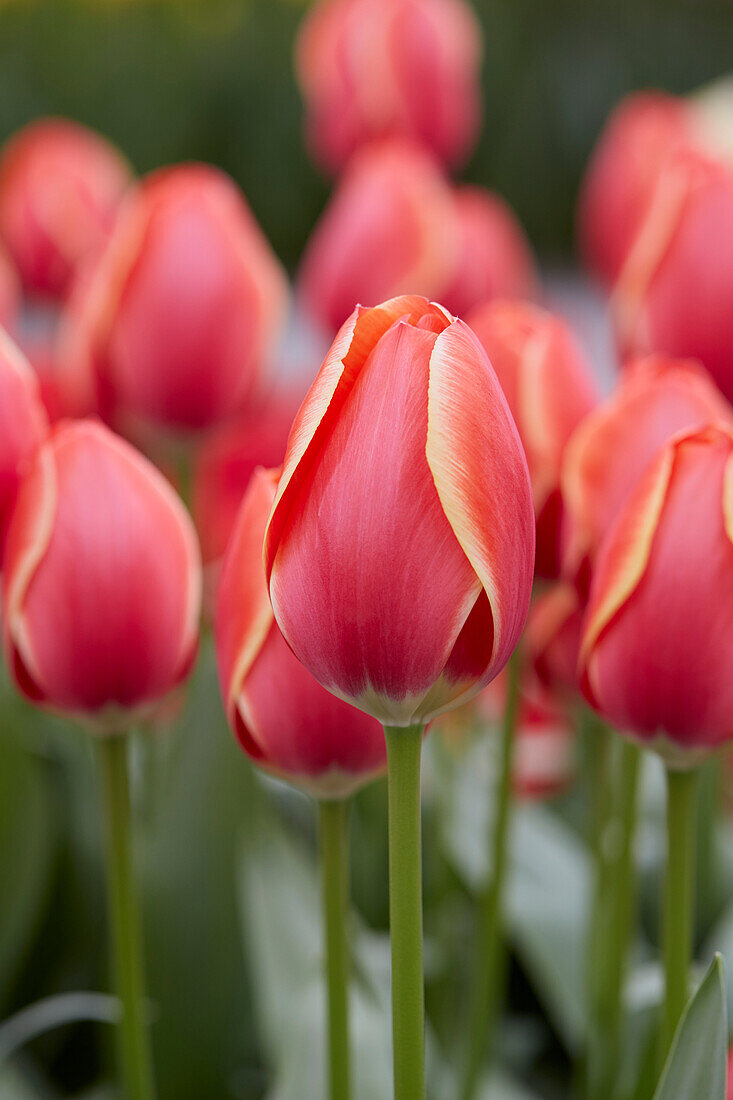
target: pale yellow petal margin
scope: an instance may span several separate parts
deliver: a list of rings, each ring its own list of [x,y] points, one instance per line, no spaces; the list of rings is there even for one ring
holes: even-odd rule
[[[593,609],[586,626],[580,649],[579,668],[586,667],[593,648],[603,631],[630,597],[640,582],[646,569],[675,464],[676,447],[669,443],[660,453],[648,471],[620,521],[623,525],[625,538],[614,561],[601,566],[601,574],[606,573],[606,583],[601,600]],[[633,507],[634,513],[633,520],[628,518]]]

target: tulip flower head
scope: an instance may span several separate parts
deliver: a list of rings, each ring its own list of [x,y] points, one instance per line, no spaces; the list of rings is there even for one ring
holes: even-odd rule
[[[402,137],[426,148],[440,161],[453,166],[465,160],[477,135],[480,118],[479,68],[481,56],[481,33],[470,5],[463,0],[321,0],[306,17],[299,34],[296,51],[296,70],[307,111],[306,124],[309,144],[317,160],[331,173],[340,170],[357,150],[370,141],[386,137]]]
[[[274,620],[262,564],[263,537],[276,491],[279,471],[258,469],[253,476],[241,506],[224,563],[218,595],[216,639],[221,688],[229,721],[242,747],[257,765],[323,798],[343,798],[386,768],[386,748],[383,730],[377,721],[325,690],[293,655]]]
[[[563,559],[563,569],[570,578],[581,578],[593,564],[602,539],[660,447],[679,431],[717,421],[733,421],[733,411],[701,367],[693,361],[677,360],[661,356],[647,356],[631,362],[626,368],[616,391],[580,424],[567,446],[562,473],[562,492],[566,510]]]
[[[21,290],[18,276],[14,264],[0,243],[0,325],[6,329],[11,327],[20,313],[21,305]]]
[[[95,421],[66,422],[57,426],[41,446],[22,483],[8,534],[3,581],[4,645],[7,662],[19,690],[36,703],[74,715],[99,732],[120,732],[154,711],[190,670],[197,648],[201,587],[200,557],[193,526],[184,507],[165,478],[132,447]]]
[[[285,274],[235,185],[224,173],[202,165],[185,165],[152,173],[127,199],[107,248],[94,272],[82,277],[78,300],[73,301],[64,342],[65,367],[71,372],[86,370],[92,408],[98,403],[106,419],[129,430],[131,425],[171,431],[190,431],[212,426],[242,409],[256,387],[283,315],[287,295]]]
[[[0,328],[0,571],[4,560],[7,530],[15,503],[20,481],[36,450],[48,433],[48,424],[42,402],[38,381],[31,367],[4,331]]]
[[[415,296],[393,299],[369,310],[359,306],[341,329],[294,422],[265,541],[265,562],[271,600],[277,622],[296,655],[325,687],[391,726],[423,725],[434,716],[472,697],[499,672],[515,647],[527,616],[534,561],[534,526],[528,473],[521,443],[496,376],[472,330],[437,305]]]
[[[583,608],[576,587],[570,583],[558,582],[533,599],[525,634],[524,652],[537,682],[553,697],[565,704],[576,696],[578,689],[577,668],[581,634]]]
[[[502,385],[524,446],[531,476],[537,524],[537,574],[552,579],[558,575],[560,540],[563,507],[560,489],[561,466],[565,448],[573,431],[597,403],[597,394],[591,373],[569,327],[557,316],[527,303],[496,301],[471,312],[467,319],[485,349]]]
[[[121,199],[130,182],[130,168],[116,149],[99,135],[76,123],[62,119],[42,119],[22,129],[7,142],[0,153],[0,233],[16,265],[27,292],[55,299],[64,299],[80,266],[103,246],[109,233]]]
[[[595,569],[580,654],[581,683],[588,700],[620,730],[627,731],[664,755],[673,766],[693,766],[703,755],[733,737],[733,433],[729,427],[710,425],[677,435],[660,450],[604,540]]]

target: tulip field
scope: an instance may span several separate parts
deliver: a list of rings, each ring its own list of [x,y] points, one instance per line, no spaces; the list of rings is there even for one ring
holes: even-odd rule
[[[490,0],[222,0],[183,2],[0,4],[0,1100],[733,1100],[733,15],[666,9],[625,15],[612,3],[579,17]],[[675,59],[658,67],[639,47],[651,29]]]

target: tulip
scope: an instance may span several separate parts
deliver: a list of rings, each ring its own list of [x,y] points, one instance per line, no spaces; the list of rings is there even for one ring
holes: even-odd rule
[[[480,117],[479,67],[481,56],[481,33],[471,7],[463,0],[324,0],[314,6],[301,27],[296,47],[296,72],[305,103],[307,137],[313,154],[326,170],[336,174],[359,148],[374,138],[401,137],[422,145],[444,163],[454,166],[466,159],[477,136]]]
[[[407,293],[435,296],[451,279],[456,262],[456,214],[449,185],[428,155],[406,144],[386,143],[363,150],[349,166],[308,242],[299,274],[299,287],[306,309],[328,330],[334,333],[353,311],[355,301],[373,305],[391,296]]]
[[[369,310],[358,306],[341,329],[294,422],[265,541],[265,566],[275,618],[294,652],[325,687],[383,721],[387,734],[390,826],[390,896],[393,966],[395,1100],[424,1096],[419,772],[423,726],[434,716],[472,697],[500,671],[514,649],[525,621],[532,584],[534,528],[529,478],[519,437],[494,372],[473,332],[441,307],[415,296],[393,299]]]
[[[558,582],[537,597],[532,603],[525,634],[525,651],[537,682],[554,698],[563,703],[574,698],[578,690],[577,669],[582,619],[582,609],[578,592],[573,584]]]
[[[29,364],[4,331],[0,328],[0,571],[4,561],[8,526],[15,504],[21,477],[48,431],[48,423],[44,412],[37,380]]]
[[[476,307],[496,298],[530,299],[536,297],[538,286],[538,274],[531,250],[522,228],[512,210],[498,195],[479,187],[465,186],[456,189],[454,196],[458,225],[459,247],[453,276],[441,293],[441,300],[455,314],[463,316]]]
[[[693,153],[681,153],[669,161],[660,175],[625,263],[614,288],[612,305],[617,337],[625,355],[657,352],[677,357],[699,359],[727,398],[733,398],[733,311],[729,308],[733,291],[733,171]]]
[[[16,270],[6,251],[0,243],[0,327],[10,328],[15,322],[20,312],[21,306],[21,288]]]
[[[23,128],[7,142],[0,153],[0,233],[17,267],[27,293],[63,300],[81,263],[102,247],[110,231],[119,203],[130,181],[130,168],[115,148],[99,135],[76,123],[62,119],[42,119]]]
[[[286,643],[274,619],[262,565],[262,542],[277,486],[279,471],[259,468],[252,477],[240,509],[226,555],[217,601],[216,636],[220,682],[229,722],[246,754],[260,767],[305,789],[320,800],[326,952],[329,1002],[331,1100],[348,1100],[350,1085],[348,1027],[348,973],[344,902],[347,890],[345,798],[386,767],[384,735],[378,722],[325,690],[298,661]]]
[[[601,541],[659,448],[679,431],[719,420],[732,420],[733,411],[698,363],[659,356],[648,356],[635,360],[628,365],[614,394],[605,401],[578,426],[566,449],[562,475],[562,493],[566,511],[563,562],[565,573],[579,580],[582,591],[587,588],[587,575],[595,560]]]
[[[660,450],[604,540],[597,561],[581,647],[580,666],[583,689],[590,702],[618,727],[663,754],[668,772],[668,861],[665,894],[664,954],[667,990],[662,1023],[662,1057],[666,1055],[687,999],[692,933],[694,851],[696,818],[696,764],[715,748],[733,737],[733,651],[730,628],[733,615],[733,431],[728,426],[710,425],[677,435]]]
[[[202,165],[186,165],[153,173],[129,196],[107,247],[93,273],[84,275],[63,341],[65,368],[71,373],[86,373],[92,407],[97,401],[105,417],[128,432],[140,429],[195,430],[211,426],[243,409],[256,386],[281,321],[286,299],[285,275],[236,186],[223,173]]]
[[[151,464],[108,430],[95,422],[68,422],[57,427],[39,449],[21,485],[7,538],[3,578],[4,642],[7,661],[19,690],[36,703],[76,715],[100,733],[119,732],[150,712],[189,672],[196,652],[201,581],[199,553],[191,521],[170,486]]]
[[[496,301],[473,312],[466,318],[484,347],[502,385],[524,446],[530,471],[537,524],[537,554],[536,569],[538,576],[552,579],[558,575],[563,506],[560,488],[561,467],[566,445],[573,431],[596,404],[597,396],[591,373],[569,327],[557,316],[526,303]]]

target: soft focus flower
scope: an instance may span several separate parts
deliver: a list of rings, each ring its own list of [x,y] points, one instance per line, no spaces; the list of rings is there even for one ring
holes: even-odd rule
[[[440,295],[441,301],[456,315],[463,316],[470,310],[495,298],[531,299],[537,295],[538,276],[533,255],[520,223],[507,203],[497,195],[485,189],[472,186],[463,186],[455,189],[454,196],[458,225],[459,246],[453,276]]]
[[[4,559],[7,529],[15,502],[20,479],[38,447],[48,432],[48,426],[41,399],[38,382],[31,367],[4,331],[0,328],[0,570]]]
[[[573,435],[566,450],[562,474],[562,493],[566,511],[564,538],[563,568],[568,576],[580,580],[581,588],[585,587],[583,577],[594,560],[602,539],[660,447],[677,432],[719,420],[731,420],[733,411],[698,363],[650,355],[628,365],[615,392],[584,420]]]
[[[83,421],[59,424],[42,445],[22,483],[8,534],[3,582],[4,644],[7,662],[19,689],[34,702],[84,717],[101,731],[120,731],[146,714],[187,675],[196,652],[201,589],[200,557],[192,523],[184,507],[164,477],[133,448],[97,422]]]
[[[472,330],[438,306],[416,296],[393,299],[371,310],[358,307],[341,329],[294,422],[265,544],[265,563],[276,620],[296,654],[323,685],[388,724],[402,726],[427,722],[431,717],[471,697],[497,674],[515,647],[526,618],[533,573],[534,527],[529,479],[521,443],[494,372]]]
[[[559,568],[559,543],[563,509],[560,488],[561,465],[566,444],[574,429],[595,406],[597,397],[592,375],[569,327],[558,317],[537,307],[519,302],[496,301],[471,312],[467,320],[483,345],[502,385],[524,446],[530,471],[537,522],[537,554],[536,569],[539,576],[550,578],[557,576]]]
[[[64,297],[80,264],[104,244],[120,201],[130,181],[130,168],[115,148],[99,135],[76,123],[62,119],[42,119],[23,128],[7,142],[0,153],[0,233],[10,252],[27,292],[57,299]]]
[[[658,177],[657,184],[613,292],[613,313],[620,345],[626,354],[640,354],[655,351],[675,356],[700,359],[726,397],[733,398],[733,171],[688,152],[671,159]]]
[[[13,325],[20,312],[21,304],[21,288],[16,270],[10,258],[0,242],[0,327],[7,329]]]
[[[216,643],[220,683],[228,719],[242,747],[257,764],[321,797],[344,797],[386,767],[385,736],[378,722],[325,690],[293,655],[274,620],[262,563],[263,540],[277,485],[279,470],[256,470],[240,509],[225,559],[218,593],[216,623]]]
[[[235,184],[220,171],[203,165],[185,165],[152,173],[127,199],[105,252],[92,275],[86,273],[70,310],[69,324],[62,341],[65,370],[84,375],[91,391],[90,404],[97,402],[106,418],[130,431],[130,425],[180,430],[205,428],[235,414],[252,394],[282,318],[286,300],[285,274]]]
[[[351,313],[356,302],[372,306],[389,297],[406,293],[436,296],[453,275],[458,246],[455,209],[450,187],[430,157],[414,147],[399,143],[382,143],[363,150],[349,166],[309,240],[299,274],[299,287],[306,307],[321,324],[334,333]]]
[[[568,583],[558,582],[536,597],[532,603],[524,637],[523,650],[534,677],[553,697],[564,702],[577,695],[578,687],[577,669],[580,644],[583,610],[576,586]]]
[[[677,764],[692,763],[696,756],[733,737],[733,438],[730,428],[710,425],[675,437],[660,450],[604,541],[594,573],[580,656],[582,687],[589,701],[618,728],[648,742]]]
[[[480,119],[479,69],[481,54],[481,33],[470,5],[463,0],[326,0],[315,5],[303,23],[296,47],[296,69],[306,108],[306,126],[311,150],[327,171],[337,172],[360,146],[376,138],[401,136],[425,147],[443,162],[454,166],[464,160],[474,144]]]

